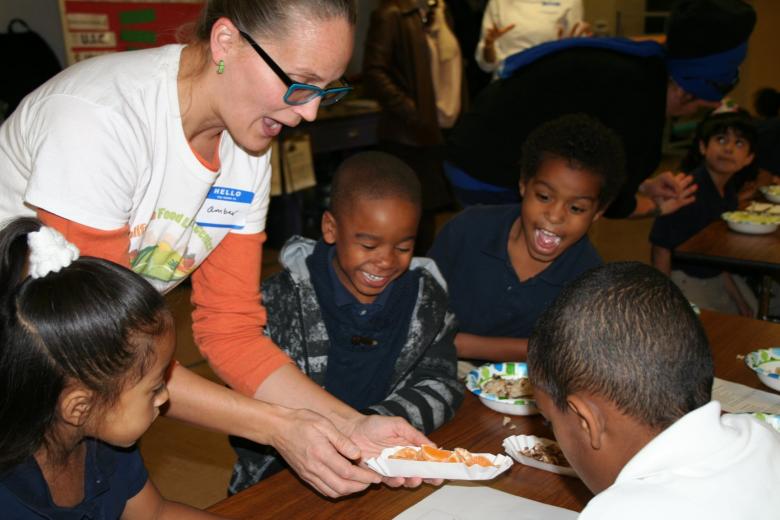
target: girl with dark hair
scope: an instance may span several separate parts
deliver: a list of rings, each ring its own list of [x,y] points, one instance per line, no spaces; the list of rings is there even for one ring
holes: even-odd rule
[[[690,301],[702,308],[722,312],[754,317],[758,304],[755,296],[745,281],[739,275],[696,263],[680,261],[672,256],[674,249],[716,220],[720,220],[722,213],[737,210],[739,202],[736,178],[754,162],[756,141],[756,128],[748,113],[732,104],[726,103],[710,114],[699,124],[688,160],[691,164],[699,163],[690,171],[698,186],[696,201],[673,214],[656,218],[650,233],[652,264],[676,283]]]
[[[149,479],[134,442],[146,431],[168,399],[166,381],[174,349],[175,338],[172,317],[159,293],[139,276],[122,267],[101,259],[79,256],[79,250],[52,228],[44,227],[34,218],[18,218],[0,232],[0,361],[0,509],[6,518],[46,518],[83,517],[107,519],[192,518],[217,518],[186,506],[165,501]]]
[[[0,129],[0,219],[34,214],[48,226],[57,228],[86,255],[101,257],[132,269],[164,294],[191,275],[194,339],[214,370],[233,390],[203,379],[177,364],[171,372],[169,416],[204,427],[275,446],[302,478],[328,497],[359,491],[381,479],[376,473],[347,461],[373,456],[387,445],[424,443],[426,438],[401,419],[362,415],[315,385],[262,333],[267,319],[259,294],[261,256],[271,177],[269,145],[284,127],[315,119],[320,105],[338,102],[351,88],[341,79],[352,52],[356,14],[355,0],[208,0],[188,43],[89,58],[63,71],[28,96]]]

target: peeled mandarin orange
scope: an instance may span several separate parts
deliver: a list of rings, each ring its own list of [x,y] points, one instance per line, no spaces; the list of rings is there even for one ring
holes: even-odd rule
[[[400,449],[390,456],[389,458],[395,459],[418,460],[419,454],[418,450],[414,448],[409,447],[405,447]]]
[[[440,462],[458,462],[458,459],[452,451],[439,449],[429,445],[422,445],[421,450],[422,456],[424,460]]]
[[[486,467],[493,466],[492,462],[485,457],[481,455],[473,455],[469,464],[467,465],[477,464],[477,465]]]

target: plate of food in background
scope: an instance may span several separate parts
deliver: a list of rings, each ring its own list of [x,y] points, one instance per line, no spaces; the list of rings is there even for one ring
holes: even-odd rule
[[[478,396],[485,406],[498,412],[513,415],[530,415],[538,413],[536,402],[533,398],[533,388],[528,377],[528,371],[526,363],[520,362],[502,362],[483,365],[469,372],[466,379],[466,386],[473,393]]]
[[[726,212],[721,215],[723,219],[727,222],[729,228],[740,233],[753,234],[767,234],[776,231],[780,223],[780,216],[776,215],[761,214],[745,211],[734,211],[732,212]]]
[[[776,203],[780,203],[780,185],[772,185],[768,186],[763,186],[759,188],[761,192],[766,199]]]
[[[750,353],[745,356],[745,362],[747,366],[755,372],[762,383],[776,391],[780,392],[780,346],[767,349],[761,349]]]
[[[572,469],[557,443],[550,439],[529,435],[517,435],[504,438],[503,445],[506,452],[514,459],[522,464],[558,474],[577,477],[577,473]]]
[[[769,413],[758,412],[750,413],[748,414],[750,415],[758,420],[763,422],[767,424],[780,433],[780,415]]]

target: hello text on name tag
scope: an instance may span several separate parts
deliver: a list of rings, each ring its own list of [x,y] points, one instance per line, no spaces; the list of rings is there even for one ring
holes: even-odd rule
[[[220,186],[214,186],[210,190],[204,203],[197,216],[197,224],[202,227],[242,229],[246,222],[247,211],[254,197],[254,192]]]

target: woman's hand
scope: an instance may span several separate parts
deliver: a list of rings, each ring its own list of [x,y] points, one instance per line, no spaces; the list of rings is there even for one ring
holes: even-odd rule
[[[387,417],[378,415],[362,416],[351,422],[344,432],[360,448],[362,461],[379,455],[384,448],[402,445],[409,445],[418,446],[422,444],[436,445],[401,417]],[[420,478],[383,477],[382,481],[390,487],[418,487],[424,480]],[[430,479],[424,481],[437,486],[444,482],[440,479]]]
[[[350,462],[359,460],[364,455],[360,447],[347,436],[343,434],[326,418],[314,412],[303,409],[291,409],[278,407],[278,417],[277,426],[270,436],[270,442],[299,476],[322,494],[332,498],[346,495],[361,491],[370,485],[381,481],[381,476],[370,470]]]

